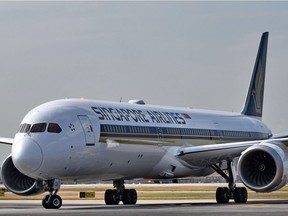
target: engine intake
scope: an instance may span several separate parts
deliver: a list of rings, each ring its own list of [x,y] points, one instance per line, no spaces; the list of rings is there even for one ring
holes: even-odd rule
[[[45,190],[43,186],[42,181],[38,181],[25,175],[18,170],[13,163],[11,154],[5,160],[2,165],[1,176],[2,176],[2,180],[5,186],[12,192],[18,195],[26,196],[31,195],[36,195],[44,192]]]
[[[285,147],[280,143],[270,143],[266,142],[258,145],[253,146],[244,151],[239,159],[238,163],[238,167],[239,175],[243,183],[249,188],[257,192],[270,192],[278,189],[284,186],[287,181],[286,176],[287,164],[285,156]]]

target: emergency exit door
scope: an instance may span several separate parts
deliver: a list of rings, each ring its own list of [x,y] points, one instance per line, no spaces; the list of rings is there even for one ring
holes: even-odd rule
[[[95,144],[95,136],[94,134],[92,125],[90,120],[88,116],[84,115],[78,115],[78,117],[82,126],[85,136],[86,146],[94,146]]]

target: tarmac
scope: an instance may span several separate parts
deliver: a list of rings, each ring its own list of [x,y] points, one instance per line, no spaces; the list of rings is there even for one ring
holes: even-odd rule
[[[251,216],[249,215],[257,216],[288,215],[288,200],[274,200],[251,200],[244,204],[236,204],[232,202],[228,204],[218,204],[213,200],[143,200],[139,200],[136,205],[124,205],[106,206],[103,201],[91,200],[63,200],[63,204],[61,208],[57,210],[45,209],[42,206],[40,200],[0,200],[0,215],[7,215],[11,216],[16,215],[37,216],[35,215],[48,216],[54,215],[69,216],[88,216],[92,215],[103,216],[139,216],[167,216],[190,215],[212,216],[216,215],[227,216],[236,216],[240,215]]]

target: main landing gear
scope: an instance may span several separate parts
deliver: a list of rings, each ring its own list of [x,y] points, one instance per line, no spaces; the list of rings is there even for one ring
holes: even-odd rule
[[[228,184],[228,187],[221,187],[217,188],[216,193],[216,199],[217,203],[228,203],[230,199],[234,199],[235,203],[246,203],[248,198],[247,189],[244,187],[236,187],[235,181],[232,170],[232,161],[227,161],[227,164],[228,176],[217,164],[211,165],[211,169],[212,168],[226,180]]]
[[[110,189],[105,191],[105,203],[108,205],[118,205],[120,201],[122,201],[124,205],[132,205],[136,204],[137,200],[137,193],[135,189],[125,189],[124,182],[124,180],[116,180],[118,181],[113,181],[113,186],[117,189],[111,190]]]
[[[49,195],[46,195],[42,200],[42,206],[46,209],[59,209],[62,205],[62,200],[61,198],[57,193],[60,188],[61,183],[60,180],[52,180],[48,182],[48,187]]]

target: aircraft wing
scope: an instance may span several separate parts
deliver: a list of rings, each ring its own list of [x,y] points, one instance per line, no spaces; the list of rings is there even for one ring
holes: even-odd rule
[[[10,138],[6,138],[0,137],[0,144],[11,145],[13,144],[13,140],[15,139]]]
[[[256,140],[258,141],[241,142],[231,143],[219,144],[205,145],[201,146],[185,147],[180,150],[177,156],[182,160],[183,160],[192,166],[202,167],[213,164],[218,163],[224,160],[231,160],[235,158],[235,157],[239,157],[244,150],[253,145],[263,142],[263,140]]]
[[[288,133],[283,133],[274,135],[273,136],[272,138],[274,139],[287,138],[288,138]]]
[[[239,142],[220,144],[205,145],[201,146],[185,147],[180,149],[177,156],[182,160],[188,163],[189,165],[194,166],[202,167],[213,164],[218,163],[224,160],[232,160],[235,158],[240,156],[242,152],[251,146],[257,144],[266,143],[277,144],[275,145],[282,144],[288,146],[288,137],[283,138],[281,137],[277,138],[273,138],[265,140],[247,141],[243,142]]]

